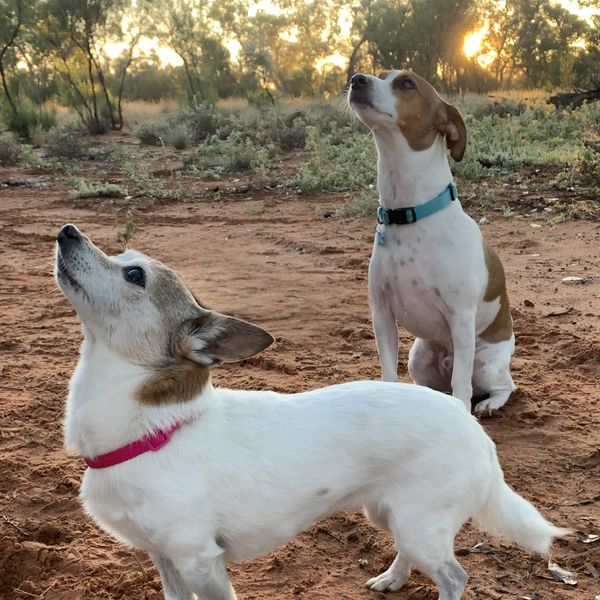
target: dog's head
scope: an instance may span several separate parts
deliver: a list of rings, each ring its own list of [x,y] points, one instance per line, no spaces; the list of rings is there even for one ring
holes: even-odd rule
[[[440,135],[444,135],[453,160],[460,161],[464,154],[467,138],[465,125],[459,111],[452,105],[444,101],[430,84],[419,76],[408,70],[385,71],[378,77],[357,73],[352,78],[348,96],[348,102],[357,115],[375,134],[382,129],[404,137],[412,150],[423,150],[430,147]]]
[[[73,225],[65,225],[58,234],[57,241],[55,276],[59,287],[75,308],[84,326],[86,336],[101,340],[109,349],[128,361],[155,370],[192,364],[209,366],[222,362],[234,362],[250,357],[269,346],[273,341],[272,336],[260,328],[245,321],[211,311],[201,306],[176,273],[161,263],[135,251],[129,250],[119,256],[109,257],[97,247]]]

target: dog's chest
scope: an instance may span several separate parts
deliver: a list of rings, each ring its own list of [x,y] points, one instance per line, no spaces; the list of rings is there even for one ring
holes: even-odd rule
[[[371,297],[375,310],[379,304],[390,307],[396,319],[415,336],[442,342],[450,337],[447,318],[447,280],[444,276],[445,266],[444,251],[450,251],[435,241],[433,241],[424,233],[408,231],[402,228],[390,228],[386,231],[384,247],[376,245],[371,261],[369,272],[369,284]]]
[[[108,474],[87,471],[80,492],[81,499],[87,511],[102,527],[110,532],[118,539],[125,543],[152,552],[157,532],[153,530],[153,520],[149,517],[150,509],[145,501],[143,488],[137,486],[131,482],[121,478],[113,478]]]

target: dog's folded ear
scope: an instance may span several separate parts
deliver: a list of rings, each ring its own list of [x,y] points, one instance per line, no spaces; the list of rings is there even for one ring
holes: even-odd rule
[[[446,142],[452,157],[457,162],[462,160],[465,151],[467,139],[467,133],[465,124],[461,114],[455,106],[444,102],[445,106],[445,121],[442,132],[446,138]]]
[[[274,339],[270,334],[259,327],[242,320],[211,311],[204,311],[201,315],[184,323],[181,337],[178,343],[179,350],[186,358],[203,365],[211,365],[223,362],[236,362],[250,357],[265,349],[273,343]]]

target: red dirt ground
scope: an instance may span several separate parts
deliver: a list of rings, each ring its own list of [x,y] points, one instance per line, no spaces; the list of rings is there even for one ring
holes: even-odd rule
[[[124,548],[97,529],[79,506],[76,493],[84,469],[81,460],[63,452],[61,424],[68,380],[76,361],[81,334],[73,309],[56,289],[51,273],[56,232],[64,222],[74,222],[110,253],[120,252],[115,225],[122,212],[119,203],[67,200],[65,179],[46,171],[19,172],[3,169],[0,178],[13,184],[0,190],[0,599],[162,599],[158,575],[145,554]],[[170,264],[206,304],[256,322],[275,334],[277,343],[257,358],[214,372],[216,383],[233,387],[296,391],[359,378],[378,378],[379,368],[369,315],[366,274],[373,233],[372,219],[335,220],[322,218],[322,207],[336,202],[336,196],[297,200],[278,188],[240,193],[224,191],[215,201],[138,205],[135,216],[138,229],[133,246]],[[530,227],[532,220],[525,211],[505,219],[488,207],[469,208],[474,217],[488,216],[482,230],[504,260],[517,337],[513,374],[519,387],[506,409],[482,423],[496,443],[507,480],[555,523],[591,533],[600,533],[600,413],[597,378],[600,371],[599,223],[572,221],[553,227]],[[393,560],[390,536],[372,528],[361,514],[343,513],[320,523],[267,556],[229,566],[239,600],[410,598],[432,600],[437,597],[431,581],[415,572],[402,592],[387,595],[366,591],[362,584]],[[490,539],[467,525],[455,540],[459,559],[471,576],[464,598],[590,600],[600,593],[600,542],[585,545],[574,537],[556,543],[553,559],[579,576],[575,588],[553,580],[542,558],[532,557],[510,545]],[[407,379],[405,362],[412,337],[402,331],[400,343],[400,373]],[[560,281],[568,274],[587,278],[583,285],[566,285]],[[33,188],[18,184],[24,176],[40,185]]]

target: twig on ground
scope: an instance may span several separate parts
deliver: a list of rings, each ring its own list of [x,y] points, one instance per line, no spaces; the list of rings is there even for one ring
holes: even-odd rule
[[[32,535],[21,527],[9,517],[6,515],[2,515],[2,517],[6,523],[18,530],[22,535],[27,536]]]
[[[599,546],[589,550],[567,556],[562,559],[564,561],[570,561],[579,558],[587,556],[600,552],[600,546]]]

